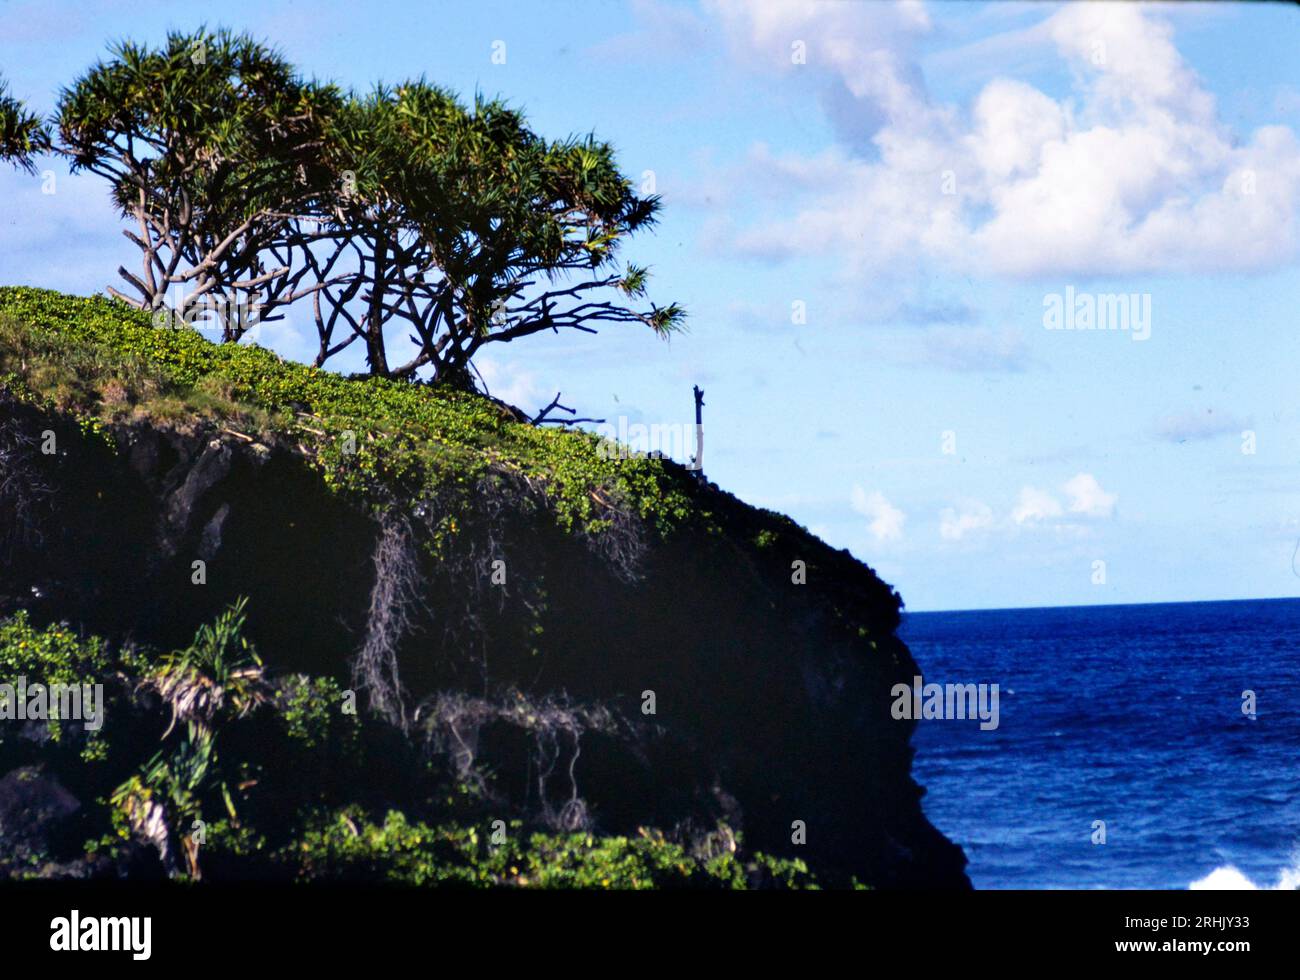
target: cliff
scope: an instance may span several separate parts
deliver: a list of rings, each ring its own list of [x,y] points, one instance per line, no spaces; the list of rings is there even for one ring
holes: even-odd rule
[[[611,457],[591,434],[533,427],[500,402],[423,386],[345,378],[286,362],[259,348],[212,345],[190,330],[155,329],[147,317],[105,300],[0,288],[0,669],[10,676],[103,685],[103,723],[0,720],[0,873],[46,876],[200,874],[207,878],[298,877],[490,884],[967,887],[962,852],[925,821],[910,770],[912,722],[891,719],[889,690],[918,671],[897,633],[901,600],[871,569],[780,515],[751,507],[666,460]]]

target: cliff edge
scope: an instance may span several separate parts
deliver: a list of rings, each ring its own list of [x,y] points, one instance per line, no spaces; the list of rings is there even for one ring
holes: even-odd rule
[[[23,288],[0,288],[0,656],[1,682],[101,684],[101,722],[33,718],[0,720],[0,875],[338,878],[485,884],[968,887],[963,852],[926,822],[911,771],[913,722],[890,718],[891,688],[919,671],[897,633],[901,600],[870,568],[780,515],[752,507],[667,460],[622,457],[591,434],[535,427],[495,400],[411,384],[349,379],[288,362],[260,348],[212,345],[192,330],[161,329],[121,304]]]

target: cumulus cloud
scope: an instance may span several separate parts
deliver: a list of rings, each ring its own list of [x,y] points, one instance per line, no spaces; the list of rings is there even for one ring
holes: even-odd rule
[[[541,386],[534,373],[524,369],[518,369],[505,362],[481,356],[474,362],[491,395],[527,412],[540,410],[555,395]]]
[[[1018,501],[1011,514],[1011,518],[1014,523],[1019,525],[1035,523],[1062,515],[1062,506],[1054,496],[1047,492],[1027,485],[1021,489]]]
[[[960,540],[975,531],[995,531],[1014,534],[1022,529],[1049,528],[1059,534],[1083,535],[1088,533],[1088,526],[1078,522],[1077,517],[1104,519],[1114,516],[1119,494],[1105,491],[1093,474],[1081,472],[1064,482],[1056,492],[1026,485],[1021,488],[1014,505],[1005,517],[998,517],[990,506],[980,501],[966,501],[955,507],[944,508],[940,514],[940,535],[946,540]],[[1066,519],[1071,515],[1077,515],[1074,520]]]
[[[1020,80],[1000,77],[987,83],[969,106],[935,104],[926,91],[911,51],[932,26],[922,6],[904,5],[716,0],[709,5],[745,57],[812,72],[845,96],[854,112],[839,107],[838,126],[851,122],[865,139],[841,138],[841,147],[815,161],[825,176],[825,193],[788,213],[731,232],[736,249],[769,258],[823,253],[846,255],[853,274],[884,269],[901,261],[928,259],[957,271],[1020,278],[1265,269],[1294,260],[1298,249],[1297,204],[1300,200],[1300,142],[1286,125],[1264,126],[1238,141],[1219,117],[1216,104],[1175,46],[1171,27],[1156,14],[1130,4],[1068,4],[1027,35],[1070,70],[1071,92],[1059,100]],[[790,66],[790,44],[797,39],[808,44],[807,64]]]
[[[829,90],[828,107],[833,118],[838,106],[851,105],[850,140],[876,127],[916,116],[927,111],[922,78],[913,55],[915,44],[933,29],[929,14],[918,0],[884,4],[828,3],[821,0],[707,0],[705,7],[723,23],[736,55],[761,69],[791,72],[810,65],[837,83]]]
[[[1079,473],[1065,483],[1063,489],[1069,501],[1069,512],[1091,517],[1106,518],[1113,515],[1119,495],[1104,491],[1095,477],[1088,473]]]
[[[906,516],[902,510],[894,506],[878,490],[868,493],[859,485],[854,485],[851,496],[851,503],[854,510],[869,519],[868,529],[877,542],[901,539]]]
[[[940,516],[940,534],[944,540],[960,540],[971,533],[992,528],[995,523],[994,513],[988,505],[979,501],[964,501],[957,507],[950,507],[942,510]]]

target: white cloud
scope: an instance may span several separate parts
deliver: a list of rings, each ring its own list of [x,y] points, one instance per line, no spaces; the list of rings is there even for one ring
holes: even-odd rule
[[[537,412],[553,398],[555,393],[542,387],[533,372],[515,368],[504,362],[481,356],[473,361],[491,395],[527,412]]]
[[[852,488],[851,501],[853,509],[869,519],[868,529],[877,542],[901,539],[906,518],[903,511],[895,507],[878,491],[867,493],[859,484]]]
[[[707,0],[705,8],[723,22],[737,56],[763,69],[791,72],[812,66],[818,73],[828,73],[859,106],[858,119],[868,112],[874,124],[910,118],[927,111],[912,47],[933,28],[928,14],[920,0],[875,4],[828,2],[821,0]],[[802,45],[803,63],[795,61],[796,45]]]
[[[1060,516],[1062,512],[1061,504],[1048,492],[1030,486],[1026,486],[1021,489],[1018,501],[1011,514],[1011,518],[1014,523],[1020,525],[1036,523],[1048,519]]]
[[[1079,473],[1066,482],[1063,488],[1069,500],[1069,509],[1071,513],[1083,514],[1092,517],[1106,518],[1113,515],[1119,495],[1104,491],[1095,477],[1088,473]]]
[[[885,271],[901,262],[929,259],[957,271],[1020,278],[1098,274],[1169,273],[1265,269],[1295,260],[1300,242],[1300,142],[1288,126],[1264,126],[1238,141],[1217,114],[1215,101],[1174,46],[1172,30],[1158,15],[1130,4],[1070,4],[1024,35],[1030,43],[1050,46],[1072,74],[1072,92],[1058,100],[1020,80],[1000,78],[988,82],[969,107],[936,105],[927,94],[911,52],[931,26],[920,5],[715,0],[710,4],[744,57],[790,68],[790,43],[802,39],[809,45],[806,70],[845,94],[831,114],[839,129],[858,127],[842,139],[843,148],[805,163],[823,175],[826,190],[789,213],[732,231],[732,244],[743,252],[771,258],[813,254],[843,254],[850,274]],[[798,163],[780,161],[785,172],[798,172]],[[777,164],[754,158],[755,169]]]
[[[964,501],[956,508],[944,508],[940,515],[940,536],[947,540],[959,540],[971,533],[991,528],[995,525],[994,513],[988,505],[979,501]]]
[[[1092,474],[1080,472],[1060,486],[1060,495],[1034,486],[1025,486],[1020,489],[1015,505],[1005,517],[998,517],[990,506],[980,501],[963,501],[958,506],[944,508],[940,514],[940,534],[943,539],[957,541],[976,531],[995,531],[1001,533],[1017,533],[1022,529],[1046,528],[1058,535],[1082,537],[1090,533],[1088,525],[1064,520],[1066,513],[1094,518],[1110,518],[1114,513],[1119,495],[1104,490]]]

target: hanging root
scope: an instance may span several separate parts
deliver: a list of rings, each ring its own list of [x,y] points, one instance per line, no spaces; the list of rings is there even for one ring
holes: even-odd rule
[[[617,579],[626,584],[634,584],[641,579],[643,562],[647,547],[645,539],[645,522],[627,509],[626,505],[617,499],[610,500],[605,494],[592,494],[598,506],[598,519],[603,526],[585,532],[584,537],[591,551],[601,559]]]
[[[531,533],[530,518],[550,505],[545,493],[517,474],[500,470],[482,477],[469,495],[446,488],[432,490],[409,504],[392,504],[383,515],[374,554],[375,573],[364,642],[353,663],[354,684],[368,692],[371,709],[391,722],[409,731],[407,693],[401,682],[398,653],[406,637],[419,625],[434,625],[433,649],[445,654],[436,666],[441,676],[467,667],[480,673],[483,693],[491,687],[489,656],[492,643],[527,642],[493,633],[496,625],[515,630],[514,620],[500,618],[510,601],[534,616],[544,601],[543,576],[538,557],[518,536]],[[586,542],[621,582],[637,581],[646,549],[645,524],[612,493],[597,494],[597,525],[585,533]],[[425,545],[430,546],[437,560],[425,568]],[[495,567],[505,572],[503,580],[492,581]],[[436,602],[426,602],[424,596],[436,596]]]
[[[458,780],[473,787],[484,796],[491,796],[485,766],[479,764],[478,752],[481,730],[495,723],[520,729],[532,738],[530,768],[536,775],[534,782],[538,811],[542,822],[556,830],[575,831],[591,828],[591,815],[578,790],[577,771],[582,736],[590,731],[615,736],[621,727],[614,713],[607,707],[572,705],[564,695],[530,698],[513,688],[496,699],[476,698],[454,693],[441,693],[422,704],[415,714],[432,754],[448,759]],[[564,773],[564,785],[557,789],[552,785],[558,773]]]
[[[371,593],[365,640],[353,663],[353,681],[358,688],[367,691],[372,710],[405,730],[407,726],[405,697],[400,678],[398,659],[398,646],[412,628],[416,612],[422,604],[420,562],[411,527],[406,516],[391,508],[381,518],[380,531],[373,556],[375,578]]]
[[[488,684],[489,623],[485,620],[493,609],[501,614],[510,598],[528,607],[542,579],[539,570],[526,568],[527,548],[511,548],[511,524],[527,517],[545,505],[545,497],[511,474],[494,474],[478,481],[469,502],[450,494],[436,492],[423,497],[412,510],[424,536],[433,541],[441,535],[443,546],[435,571],[441,648],[456,654],[447,664],[454,667],[457,661],[469,661],[479,670],[484,687]],[[507,579],[498,585],[491,581],[496,560],[507,561]],[[445,530],[453,517],[460,530],[449,536]]]
[[[38,514],[42,506],[54,491],[44,480],[34,462],[38,450],[38,440],[25,432],[16,417],[0,418],[0,556],[8,560],[17,551],[39,547],[43,541]],[[8,412],[9,408],[0,397],[0,410]]]

